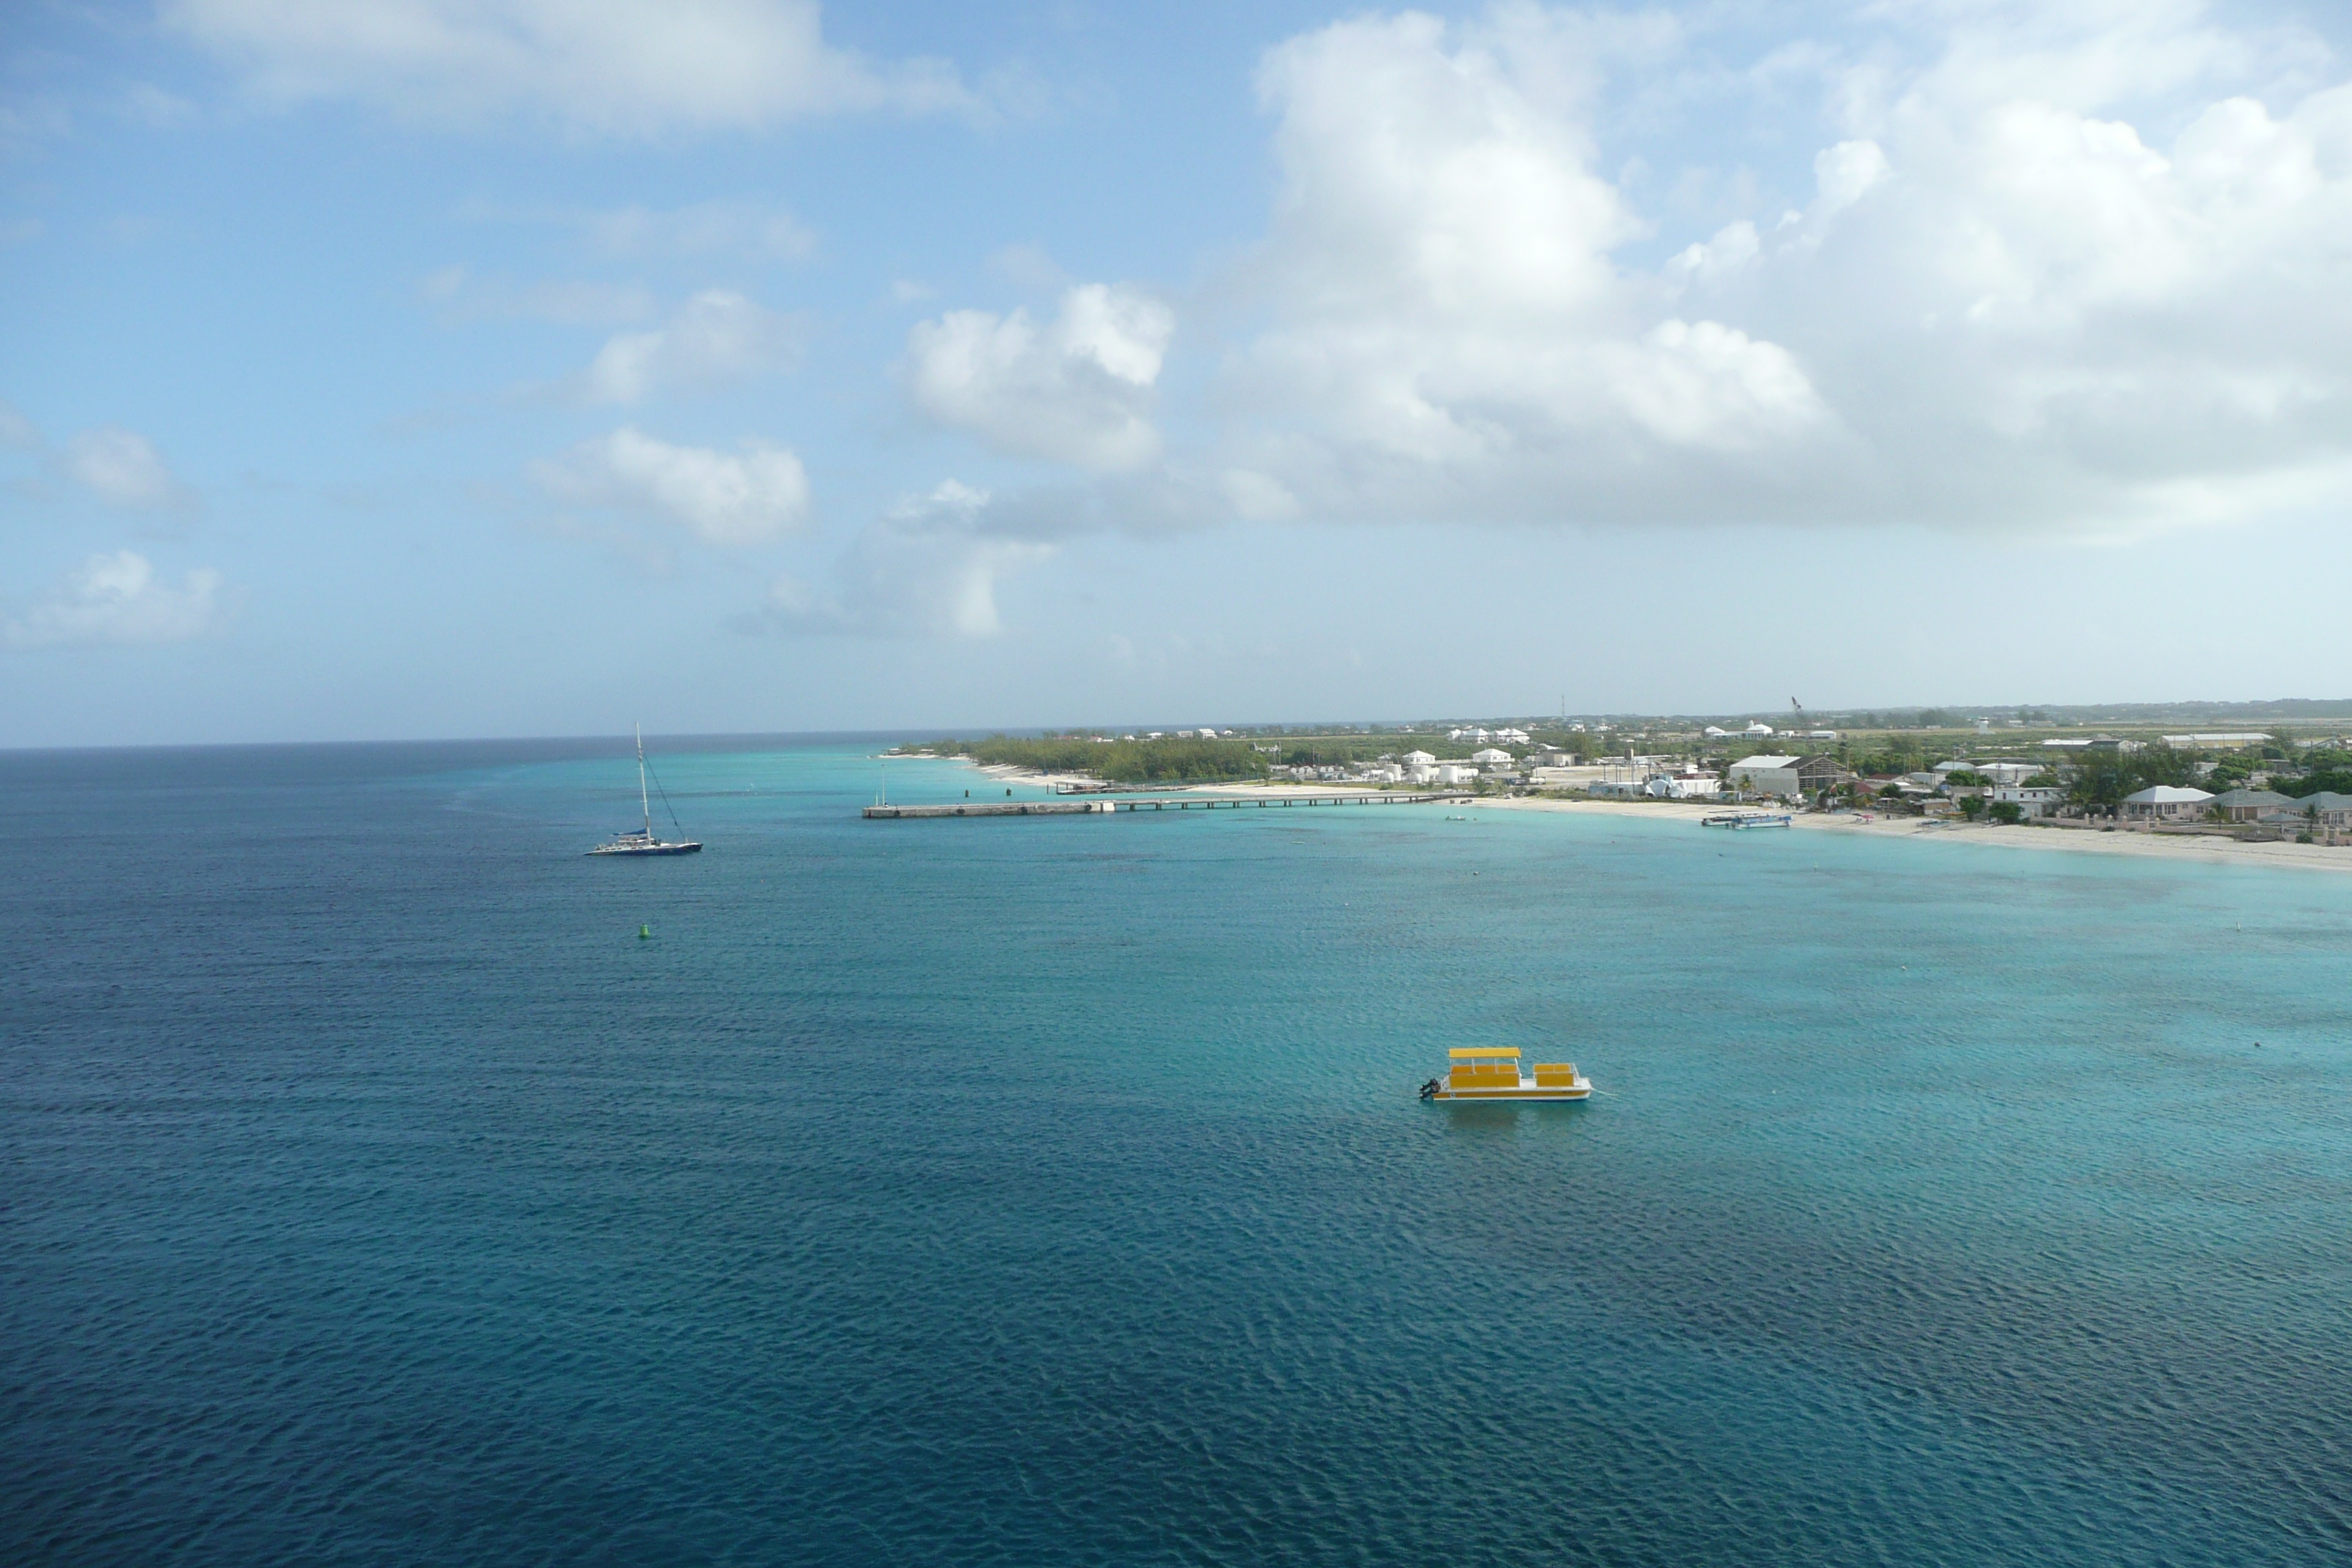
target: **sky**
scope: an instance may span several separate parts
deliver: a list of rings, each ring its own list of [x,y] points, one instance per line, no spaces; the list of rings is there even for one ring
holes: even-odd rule
[[[2168,1],[1360,9],[1290,3],[807,5],[798,0],[13,0],[0,23],[0,747],[583,734],[1267,722],[1493,715],[2352,696],[2352,8]]]

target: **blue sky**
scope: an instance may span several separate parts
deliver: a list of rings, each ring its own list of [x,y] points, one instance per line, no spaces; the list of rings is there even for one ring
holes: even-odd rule
[[[783,1],[190,0],[110,7],[30,0],[0,27],[0,745],[614,732],[1260,721],[1613,710],[2352,693],[2352,107],[2351,27],[2335,8],[2172,3],[1344,9],[1291,5],[803,5]]]

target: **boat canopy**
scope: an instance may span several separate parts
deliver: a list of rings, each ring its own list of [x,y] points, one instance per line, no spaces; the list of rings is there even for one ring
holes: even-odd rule
[[[1449,1050],[1449,1058],[1453,1059],[1477,1058],[1517,1058],[1521,1053],[1517,1047],[1456,1047]]]

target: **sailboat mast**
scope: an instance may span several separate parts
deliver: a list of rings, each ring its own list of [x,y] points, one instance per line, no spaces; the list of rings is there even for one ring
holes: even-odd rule
[[[649,799],[646,793],[646,770],[642,737],[642,727],[640,722],[635,729],[636,750],[640,772],[641,806],[644,816],[645,836],[649,844],[653,838],[650,818]]]

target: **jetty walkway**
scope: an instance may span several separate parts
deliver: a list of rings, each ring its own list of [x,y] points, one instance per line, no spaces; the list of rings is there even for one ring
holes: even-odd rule
[[[1134,797],[1103,796],[1077,799],[909,805],[875,805],[863,807],[862,816],[871,820],[977,816],[1023,816],[1197,809],[1285,808],[1298,806],[1386,805],[1465,802],[1474,798],[1468,791],[1422,793],[1379,792],[1241,796]]]

